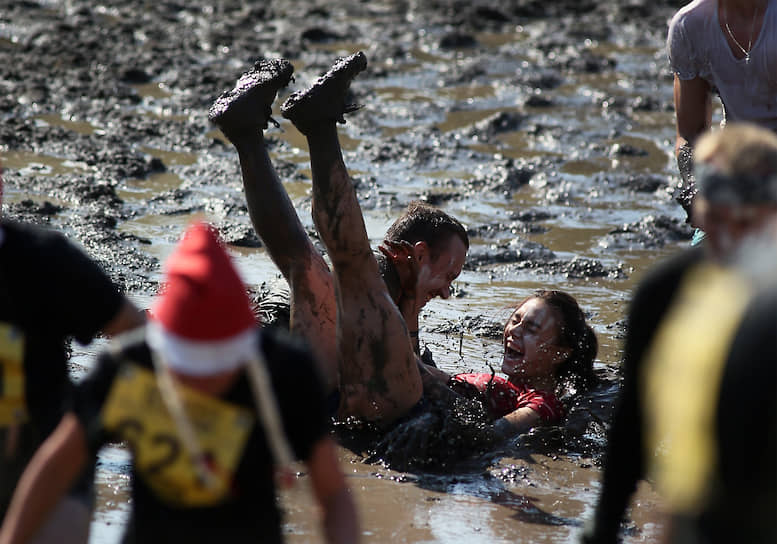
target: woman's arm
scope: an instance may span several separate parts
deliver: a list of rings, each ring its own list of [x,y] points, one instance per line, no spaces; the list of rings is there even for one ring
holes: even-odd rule
[[[311,455],[307,462],[310,472],[314,495],[323,511],[323,524],[326,537],[328,543],[355,543],[359,541],[359,526],[357,513],[351,494],[339,465],[334,442],[329,438],[322,438],[314,447]]]
[[[52,434],[40,447],[26,468],[17,486],[0,532],[0,544],[19,544],[29,541],[45,520],[54,507],[72,485],[86,464],[88,457],[88,452],[84,428],[74,414],[68,413],[63,418],[59,425]]]
[[[540,420],[540,413],[529,407],[523,407],[507,414],[494,423],[494,428],[496,432],[505,438],[524,432],[536,425]]]

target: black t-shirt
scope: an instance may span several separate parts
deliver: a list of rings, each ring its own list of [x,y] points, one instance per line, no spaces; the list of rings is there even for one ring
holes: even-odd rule
[[[674,255],[650,270],[640,282],[634,293],[628,312],[623,364],[623,383],[616,402],[611,425],[607,438],[607,448],[602,480],[602,487],[595,513],[595,537],[590,541],[605,542],[614,542],[620,523],[638,481],[645,473],[644,449],[642,431],[643,418],[639,379],[643,357],[673,300],[686,272],[704,258],[703,248],[697,247]]]
[[[775,487],[777,483],[777,446],[774,430],[777,426],[777,291],[773,287],[754,297],[743,316],[725,362],[716,410],[716,456],[718,460],[715,490],[701,513],[691,519],[676,516],[672,524],[676,530],[690,531],[705,542],[774,542],[777,536]],[[688,271],[703,260],[703,249],[698,248],[680,253],[657,266],[640,282],[629,310],[629,327],[624,352],[624,378],[609,434],[601,492],[596,510],[594,528],[586,542],[615,542],[619,525],[638,480],[645,476],[646,466],[643,429],[645,404],[640,383],[644,356]]]
[[[0,514],[4,509],[5,503],[29,457],[60,420],[70,385],[67,372],[67,341],[72,336],[82,343],[88,343],[119,311],[123,298],[109,278],[93,260],[59,233],[34,226],[2,220],[3,239],[0,245],[0,325],[6,333],[11,326],[23,336],[22,363],[24,382],[24,401],[29,423],[18,430],[21,441],[17,443],[16,454],[10,460],[3,455],[0,491]],[[13,361],[0,359],[0,397],[9,395]],[[4,445],[8,431],[0,423],[0,444]]]
[[[258,426],[254,398],[247,378],[244,372],[220,399],[231,406],[244,408],[252,416],[250,430],[226,495],[215,503],[203,505],[183,505],[161,496],[151,476],[138,470],[138,450],[133,448],[132,497],[132,513],[123,542],[281,542],[280,515],[276,502],[272,456],[262,428]],[[279,329],[267,329],[259,331],[260,341],[282,418],[283,428],[297,459],[308,460],[314,445],[328,433],[328,424],[322,387],[317,367],[308,349]],[[129,364],[153,372],[148,346],[141,341],[125,347],[119,355],[105,354],[100,357],[97,368],[76,387],[75,401],[76,413],[86,429],[91,448],[96,451],[104,443],[121,439],[118,434],[106,430],[112,390]],[[187,451],[174,432],[169,453]],[[132,432],[149,432],[150,425],[137,426]]]
[[[777,442],[777,317],[777,286],[759,292],[749,304],[732,343],[725,363],[717,402],[716,425],[716,444],[717,469],[713,489],[704,508],[697,518],[688,520],[703,542],[727,542],[777,543]]]

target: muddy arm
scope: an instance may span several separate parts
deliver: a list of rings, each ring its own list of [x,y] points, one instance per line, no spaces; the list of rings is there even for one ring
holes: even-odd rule
[[[398,292],[392,296],[405,321],[415,353],[420,356],[419,327],[419,314],[424,302],[417,299],[416,288],[419,268],[412,245],[404,241],[398,241],[384,240],[379,247],[380,252],[385,256],[388,264],[396,276],[399,286]]]
[[[679,158],[681,148],[686,144],[693,146],[697,138],[711,127],[712,107],[712,100],[711,91],[708,83],[699,77],[689,80],[682,80],[675,74],[674,81],[674,102],[676,114],[676,133],[675,154]]]
[[[88,452],[84,428],[73,413],[64,416],[60,424],[54,432],[42,445],[30,462],[18,484],[0,532],[0,544],[20,544],[29,541],[60,499],[75,481],[88,460]]]
[[[687,221],[691,222],[691,205],[696,189],[693,173],[693,146],[697,138],[711,127],[712,103],[711,91],[708,83],[699,77],[689,80],[682,80],[675,74],[674,81],[674,101],[676,113],[676,131],[675,154],[679,172],[683,181],[679,194],[674,197],[680,203],[687,215]]]
[[[540,416],[538,412],[531,408],[527,407],[522,407],[508,414],[497,420],[494,424],[494,430],[501,436],[505,438],[516,435],[529,430],[540,422]]]
[[[327,542],[332,543],[354,543],[359,541],[359,526],[357,513],[350,491],[347,486],[339,465],[334,444],[331,439],[325,438],[315,445],[312,455],[308,461],[314,494],[323,511],[323,524]]]
[[[422,362],[419,359],[419,366],[425,385],[428,380],[433,380],[447,386],[452,376],[446,372],[438,368]]]

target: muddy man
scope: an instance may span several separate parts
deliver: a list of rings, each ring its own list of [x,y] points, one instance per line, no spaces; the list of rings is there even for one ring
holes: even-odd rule
[[[233,89],[221,95],[212,106],[208,117],[219,127],[238,152],[249,211],[255,230],[291,288],[291,330],[304,336],[317,352],[327,384],[339,400],[338,417],[353,416],[386,425],[411,412],[423,397],[425,382],[433,382],[415,352],[419,310],[433,297],[449,298],[451,284],[462,270],[468,246],[467,233],[458,221],[431,207],[414,205],[388,230],[412,230],[414,234],[401,236],[384,247],[395,266],[402,295],[392,298],[371,247],[354,187],[344,162],[336,125],[345,122],[344,115],[359,108],[346,102],[351,80],[368,66],[365,55],[360,52],[339,60],[307,90],[291,94],[280,110],[308,140],[313,190],[312,212],[314,223],[331,261],[332,269],[310,241],[272,164],[262,134],[271,118],[271,106],[278,91],[289,83],[294,68],[288,61],[280,59],[258,61],[253,69],[242,75]]]

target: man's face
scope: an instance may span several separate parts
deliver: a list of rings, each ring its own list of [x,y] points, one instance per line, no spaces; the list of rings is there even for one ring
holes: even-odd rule
[[[777,206],[771,205],[729,205],[712,203],[698,195],[694,200],[693,209],[694,219],[706,235],[706,244],[712,258],[718,260],[724,260],[732,254],[741,244],[744,238],[759,233],[769,221],[777,217]]]
[[[450,287],[452,283],[460,274],[466,258],[466,248],[463,241],[459,237],[454,235],[449,240],[448,244],[439,254],[436,259],[433,259],[428,245],[423,242],[416,243],[416,256],[419,266],[416,288],[416,295],[425,304],[433,298],[438,297],[445,299],[450,298]]]

